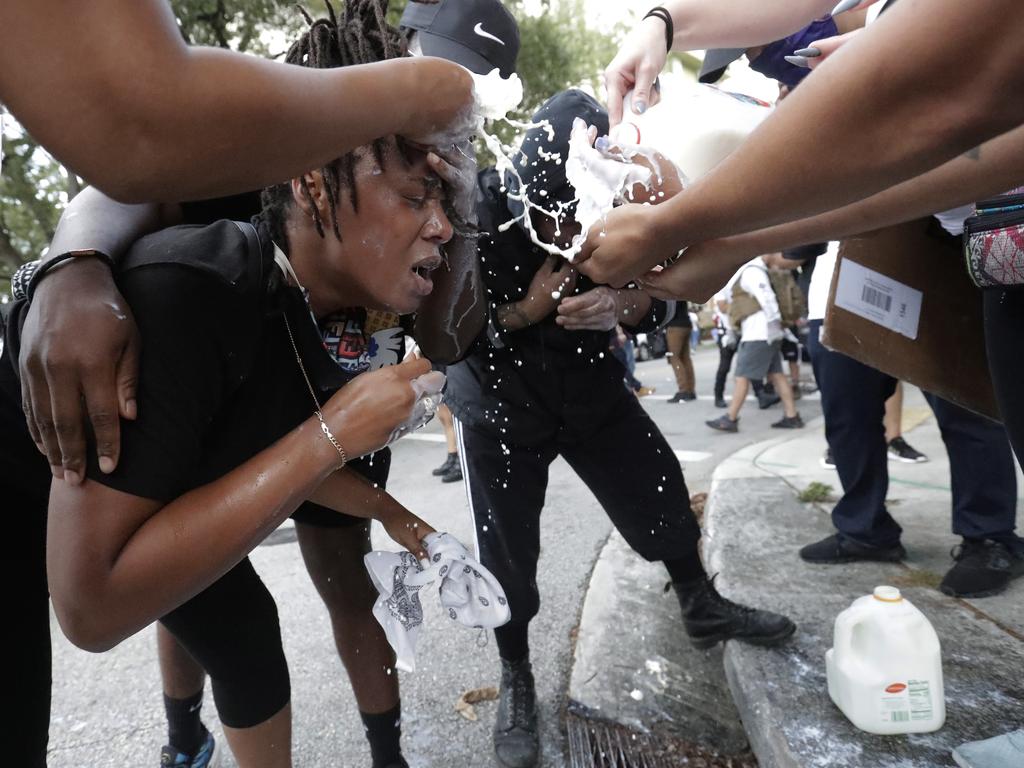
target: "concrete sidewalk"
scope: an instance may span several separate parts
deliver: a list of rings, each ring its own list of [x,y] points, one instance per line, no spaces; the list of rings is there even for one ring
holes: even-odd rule
[[[799,633],[789,645],[773,651],[730,642],[723,653],[724,676],[752,748],[762,768],[779,766],[845,768],[929,768],[954,765],[949,750],[963,741],[990,737],[1024,725],[1024,580],[1018,580],[1001,596],[971,601],[949,598],[936,591],[937,583],[952,564],[949,551],[959,540],[950,533],[951,501],[946,453],[933,418],[916,390],[908,390],[905,411],[905,437],[932,461],[914,465],[891,462],[890,509],[903,527],[908,562],[898,565],[809,566],[797,557],[799,547],[831,533],[830,504],[802,504],[796,494],[813,482],[825,483],[841,494],[837,473],[819,464],[826,447],[820,418],[804,430],[742,449],[716,468],[705,518],[704,556],[709,572],[717,572],[720,591],[739,602],[784,612],[799,622]],[[742,754],[744,740],[714,652],[698,653],[687,646],[672,594],[663,594],[664,580],[656,567],[637,561],[613,536],[597,564],[583,611],[569,696],[605,718],[659,738],[699,742],[727,755]],[[831,646],[833,618],[854,600],[880,584],[894,584],[931,619],[943,646],[947,724],[935,734],[879,738],[855,729],[829,700],[825,684],[824,653]],[[613,667],[603,662],[618,655],[623,662]]]

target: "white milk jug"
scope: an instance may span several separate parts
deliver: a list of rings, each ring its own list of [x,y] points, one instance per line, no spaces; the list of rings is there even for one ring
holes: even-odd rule
[[[672,161],[692,182],[704,175],[739,146],[772,110],[771,105],[749,96],[720,90],[712,86],[690,83],[666,82],[659,103],[651,107],[642,115],[635,114],[631,109],[632,91],[624,99],[624,120],[609,134],[614,142],[655,148]]]
[[[829,696],[856,727],[867,732],[882,735],[931,732],[940,728],[946,719],[940,646],[936,632],[924,614],[901,595],[897,588],[879,585],[872,594],[859,598],[835,618],[834,646],[826,652],[826,670]]]

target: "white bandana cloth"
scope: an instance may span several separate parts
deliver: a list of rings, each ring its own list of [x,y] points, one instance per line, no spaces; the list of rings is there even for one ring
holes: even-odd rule
[[[504,591],[494,576],[474,559],[460,542],[449,533],[429,533],[423,541],[429,560],[424,566],[408,551],[395,552],[373,551],[363,557],[372,582],[379,592],[373,611],[397,657],[396,668],[407,673],[415,670],[415,647],[423,621],[423,612],[419,591],[437,580],[441,605],[451,619],[471,628],[492,629],[509,622],[510,612]]]

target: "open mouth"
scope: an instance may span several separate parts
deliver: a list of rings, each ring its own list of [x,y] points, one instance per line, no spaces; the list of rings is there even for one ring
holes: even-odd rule
[[[443,262],[440,256],[432,256],[418,262],[411,267],[411,271],[419,277],[425,280],[429,280],[431,273],[440,267]]]

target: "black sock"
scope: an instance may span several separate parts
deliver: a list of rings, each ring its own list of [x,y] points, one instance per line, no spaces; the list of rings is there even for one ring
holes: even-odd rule
[[[665,566],[669,573],[673,583],[682,584],[706,579],[706,573],[698,555],[696,549],[691,556],[663,561]]]
[[[191,756],[195,754],[202,745],[205,735],[205,729],[201,721],[201,709],[203,697],[203,689],[186,699],[175,699],[164,695],[165,710],[168,724],[168,740],[170,745],[179,751]]]
[[[383,713],[373,713],[359,712],[364,724],[365,734],[370,746],[373,768],[383,768],[390,763],[397,762],[401,757],[401,707],[400,703],[393,708]]]
[[[529,655],[528,628],[528,623],[509,623],[494,630],[500,656],[503,660],[514,663],[527,659]]]

